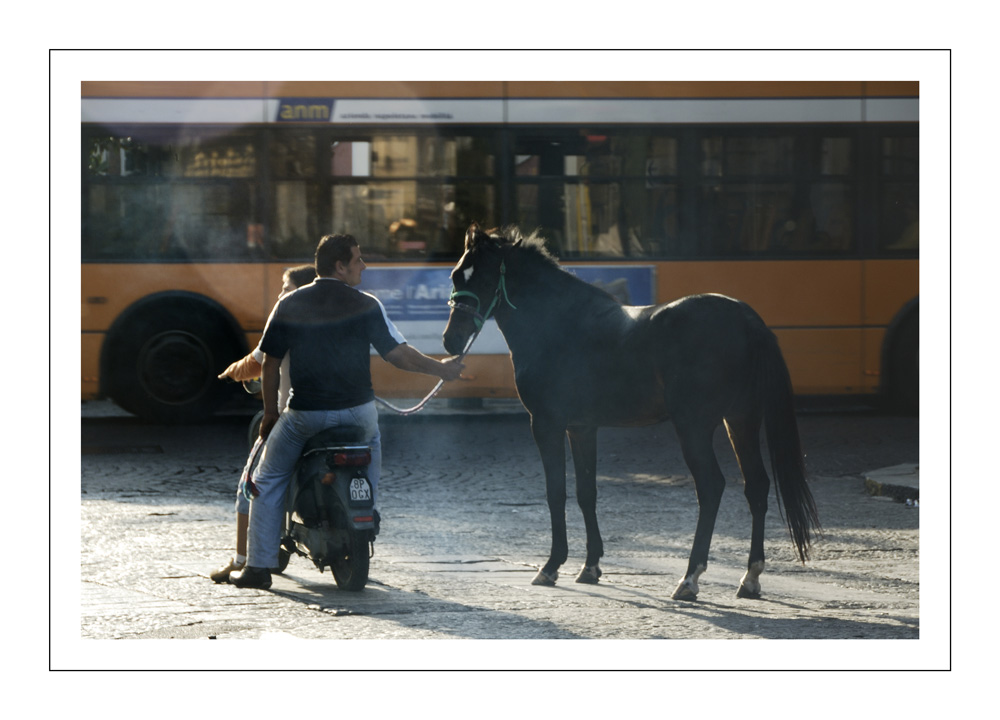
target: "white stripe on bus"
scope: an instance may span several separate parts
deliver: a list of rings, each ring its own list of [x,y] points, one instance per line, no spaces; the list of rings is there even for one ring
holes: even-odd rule
[[[919,119],[917,98],[697,99],[514,99],[498,99],[336,99],[329,123],[341,125],[436,125],[461,124],[571,124],[772,123],[852,122],[915,122]],[[111,98],[82,98],[82,121],[97,123],[233,123],[238,124],[277,123],[281,99]]]

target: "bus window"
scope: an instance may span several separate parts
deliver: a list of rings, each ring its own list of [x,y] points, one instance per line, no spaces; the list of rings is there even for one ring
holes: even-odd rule
[[[524,134],[517,137],[514,163],[516,214],[519,223],[526,229],[538,228],[558,253],[565,257],[627,257],[664,255],[673,252],[676,240],[677,202],[678,144],[676,137],[651,134],[648,130],[625,131],[590,128],[562,134]]]
[[[701,140],[701,166],[702,186],[699,200],[698,255],[726,256],[764,252],[769,249],[775,236],[781,236],[789,230],[794,196],[794,187],[789,181],[793,175],[794,147],[791,137],[709,136]],[[784,183],[767,181],[784,179]],[[750,177],[760,180],[747,182]]]
[[[902,137],[884,137],[881,142],[880,183],[880,224],[878,237],[880,249],[893,253],[903,251],[915,251],[919,249],[919,142],[916,136]]]
[[[853,143],[850,137],[815,137],[807,130],[794,135],[768,137],[746,136],[711,136],[703,139],[701,145],[701,168],[702,184],[698,202],[697,224],[698,254],[706,256],[734,256],[766,253],[782,255],[817,254],[842,254],[855,250],[854,218]]]
[[[785,242],[786,235],[794,232],[797,226],[792,211],[794,188],[792,184],[720,184],[702,188],[699,255],[723,256],[759,253],[772,249],[778,242]]]
[[[253,136],[245,133],[221,134],[189,130],[183,133],[158,133],[147,129],[143,135],[89,135],[83,139],[88,175],[83,198],[83,226],[82,251],[84,259],[140,260],[149,259],[237,259],[248,255],[248,229],[254,222],[257,155]]]
[[[787,176],[792,174],[794,165],[794,141],[792,137],[718,136],[702,139],[702,175],[706,177],[729,178],[741,176]]]
[[[84,152],[87,157],[87,173],[93,178],[159,177],[164,178],[254,178],[257,166],[257,155],[253,136],[249,133],[202,130],[195,128],[161,131],[137,128],[126,134],[90,134],[84,137]]]
[[[821,136],[807,157],[810,164],[807,169],[809,188],[808,203],[804,225],[790,249],[797,252],[846,253],[855,249],[854,218],[855,214],[854,191],[854,143],[852,138]]]
[[[379,182],[371,181],[362,184],[334,184],[331,189],[332,231],[352,234],[363,241],[365,256],[371,259],[405,258],[458,259],[463,251],[465,230],[473,222],[494,224],[498,216],[494,201],[495,192],[492,184],[472,182],[454,183],[450,182],[426,183],[413,180]]]
[[[855,248],[853,226],[854,211],[851,188],[845,183],[813,183],[809,188],[809,199],[808,214],[799,233],[787,247],[792,251],[806,253],[813,252],[845,253]]]
[[[316,176],[318,171],[317,152],[317,138],[313,132],[290,132],[272,136],[270,143],[270,170],[276,177],[287,178],[311,178]]]
[[[270,138],[269,170],[273,178],[273,214],[266,242],[269,254],[277,258],[289,259],[310,257],[314,252],[317,237],[322,236],[321,227],[322,214],[320,210],[321,192],[317,180],[319,172],[318,143],[316,133],[310,130],[300,131],[295,130],[274,135]]]
[[[373,259],[452,259],[461,256],[465,229],[474,221],[490,226],[500,224],[495,201],[493,139],[486,135],[397,134],[371,135],[363,140],[337,138],[332,142],[333,156],[331,165],[333,183],[330,190],[331,224],[333,231],[351,233],[362,239],[366,257]]]
[[[321,224],[322,215],[319,211],[320,201],[320,188],[316,183],[303,180],[275,180],[273,184],[274,200],[274,209],[270,235],[267,240],[268,251],[275,258],[288,259],[309,258],[315,253],[316,239],[324,234]]]
[[[852,139],[844,137],[821,137],[819,144],[818,170],[820,175],[829,177],[834,176],[847,176],[851,174],[853,165]]]
[[[467,136],[413,135],[385,135],[372,138],[371,147],[371,177],[410,177],[433,178],[461,176],[492,176],[494,164],[491,143],[485,138]]]

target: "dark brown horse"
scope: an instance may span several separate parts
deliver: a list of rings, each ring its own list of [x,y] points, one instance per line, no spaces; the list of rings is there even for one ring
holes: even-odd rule
[[[598,563],[604,552],[596,515],[597,428],[601,426],[637,426],[672,419],[696,487],[700,511],[687,571],[672,597],[693,600],[698,594],[698,579],[707,566],[709,548],[725,481],[713,450],[713,432],[724,422],[743,473],[752,522],[748,567],[737,596],[759,598],[764,558],[764,525],[770,482],[761,453],[760,428],[766,429],[771,465],[788,528],[802,562],[808,557],[811,530],[820,528],[816,508],[806,481],[789,376],[775,337],[749,305],[720,295],[696,295],[660,306],[630,307],[561,269],[537,238],[522,238],[516,229],[484,232],[474,225],[467,231],[465,252],[452,273],[452,311],[443,337],[446,351],[459,355],[488,317],[494,317],[510,349],[518,395],[531,417],[531,430],[543,463],[552,528],[551,555],[532,582],[552,586],[568,554],[565,513],[566,471],[564,440],[568,435],[576,473],[577,497],[585,521],[588,555],[576,582],[596,583],[601,574]]]

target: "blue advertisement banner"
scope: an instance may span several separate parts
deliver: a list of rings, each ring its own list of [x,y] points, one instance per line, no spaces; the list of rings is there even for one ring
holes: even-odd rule
[[[369,266],[363,273],[360,289],[375,296],[383,303],[390,318],[395,322],[435,320],[444,321],[448,320],[449,310],[447,304],[452,288],[450,277],[451,268],[381,268]]]
[[[451,268],[382,268],[369,266],[364,272],[361,289],[374,295],[382,301],[390,318],[397,323],[412,321],[447,321],[449,310],[447,303],[453,287],[450,278]],[[627,305],[649,305],[655,303],[655,280],[653,267],[632,265],[563,266],[586,282],[600,286]]]

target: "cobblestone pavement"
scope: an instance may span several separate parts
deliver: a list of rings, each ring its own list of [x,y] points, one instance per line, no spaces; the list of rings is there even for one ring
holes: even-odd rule
[[[571,556],[555,589],[529,584],[547,554],[550,538],[540,465],[524,413],[507,408],[487,414],[435,412],[405,419],[383,413],[384,468],[381,488],[383,523],[367,589],[360,593],[339,592],[329,573],[321,574],[305,559],[295,558],[269,591],[246,591],[209,582],[207,575],[230,556],[234,542],[232,493],[247,449],[245,416],[222,417],[199,427],[154,427],[126,417],[89,417],[83,422],[79,630],[83,639],[219,638],[430,639],[915,639],[921,637],[919,508],[865,493],[864,475],[869,469],[918,462],[918,419],[865,413],[809,413],[799,416],[807,466],[825,530],[808,564],[798,564],[772,494],[762,601],[738,600],[734,594],[747,561],[750,521],[735,460],[721,431],[716,443],[728,482],[698,602],[676,602],[669,598],[686,565],[698,509],[693,486],[670,424],[640,429],[604,429],[599,436],[599,517],[605,545],[602,580],[596,587],[572,582],[583,560],[585,539],[570,472],[567,512]],[[660,666],[671,659],[629,654],[630,667]],[[569,667],[603,662],[587,654],[569,654],[559,660]],[[393,656],[406,667],[406,653]],[[454,657],[439,662],[454,668]]]

